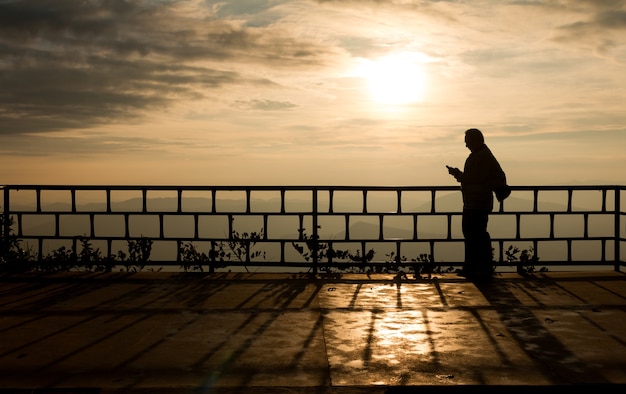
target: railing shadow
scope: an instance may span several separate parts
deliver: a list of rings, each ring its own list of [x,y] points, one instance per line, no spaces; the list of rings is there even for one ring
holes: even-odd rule
[[[137,274],[133,275],[91,274],[0,277],[0,374],[1,380],[21,377],[32,387],[67,387],[81,377],[97,384],[113,384],[131,391],[154,380],[193,383],[205,391],[219,384],[244,390],[271,376],[277,386],[297,385],[295,378],[320,387],[330,386],[334,373],[350,374],[350,368],[335,364],[344,358],[361,363],[359,374],[379,373],[390,359],[396,385],[417,385],[414,374],[418,372],[432,376],[466,359],[450,360],[454,355],[476,351],[493,352],[492,373],[500,367],[510,372],[518,366],[519,349],[544,380],[555,386],[578,384],[607,385],[611,383],[599,366],[589,362],[571,342],[576,333],[566,338],[558,332],[561,316],[572,316],[575,323],[585,323],[616,352],[625,352],[621,315],[625,314],[624,276],[564,278],[533,277],[495,280],[492,284],[476,284],[451,276],[435,279],[380,278],[298,275],[281,279],[245,274]],[[460,367],[475,381],[487,385],[491,381],[478,369],[470,372],[471,366]],[[483,339],[462,350],[465,335],[478,335]],[[515,349],[502,341],[501,333],[515,343]],[[595,346],[597,339],[590,339],[584,346]],[[344,345],[345,351],[332,346]],[[453,344],[444,343],[452,337]],[[328,357],[335,363],[331,368]]]
[[[542,287],[551,290],[560,286],[552,282],[534,281],[516,281],[506,285],[502,283],[480,283],[476,285],[490,306],[496,311],[502,323],[506,328],[510,337],[516,342],[537,365],[547,379],[554,385],[593,384],[610,384],[605,376],[598,372],[597,368],[586,363],[546,327],[555,321],[547,316],[542,322],[534,312],[538,309],[548,313],[551,311],[556,312],[564,308],[574,310],[581,310],[580,305],[575,304],[562,307],[544,304],[537,297],[532,302],[537,303],[537,307],[530,307],[519,300],[519,291],[524,292],[528,297],[542,292]],[[582,303],[582,299],[569,292],[570,298]],[[518,290],[518,294],[514,293],[512,289]]]
[[[49,278],[24,278],[22,282],[13,276],[8,286],[3,286],[0,309],[3,318],[0,327],[4,342],[0,349],[0,363],[4,366],[2,375],[11,374],[15,376],[35,373],[43,388],[65,387],[75,375],[100,374],[100,380],[115,377],[121,386],[130,389],[168,369],[189,376],[210,385],[212,379],[226,371],[240,379],[236,385],[245,386],[259,374],[268,373],[269,366],[259,362],[245,363],[246,355],[250,348],[262,346],[264,342],[291,336],[291,341],[297,341],[297,350],[291,359],[277,362],[277,368],[284,368],[286,377],[292,375],[300,363],[310,363],[306,359],[308,347],[320,339],[322,318],[317,312],[309,313],[321,285],[308,285],[302,281],[248,280],[208,280],[204,275],[176,275],[168,280],[139,279],[135,277],[101,280]],[[290,321],[284,314],[302,314],[304,331],[296,335],[283,328],[283,332],[275,331]],[[9,302],[21,293],[27,301],[19,303]],[[328,375],[319,374],[326,378],[319,384],[328,384]],[[223,333],[216,329],[215,324],[222,324]],[[16,365],[10,360],[21,360]]]
[[[335,360],[330,370],[335,379],[356,384],[389,384],[416,387],[462,384],[493,386],[496,381],[505,382],[504,387],[519,386],[519,382],[528,382],[532,385],[567,386],[578,384],[599,387],[612,384],[609,375],[623,380],[623,366],[611,364],[624,358],[618,355],[624,348],[623,328],[619,321],[624,312],[623,277],[594,276],[553,280],[539,276],[498,278],[492,284],[477,284],[451,276],[446,277],[411,280],[388,277],[382,280],[366,279],[360,281],[343,278],[328,284],[328,294],[325,301],[330,313],[327,322],[326,340],[329,347],[329,358]],[[595,299],[574,289],[565,289],[564,282],[590,287]],[[595,320],[593,314],[601,310],[610,314]],[[589,323],[584,329],[580,323]],[[605,359],[600,352],[607,352]]]

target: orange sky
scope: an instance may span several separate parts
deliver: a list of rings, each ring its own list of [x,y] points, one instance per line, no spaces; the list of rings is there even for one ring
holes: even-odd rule
[[[463,143],[464,129],[480,127],[512,184],[626,184],[626,66],[626,1],[382,1],[130,1],[122,3],[95,1],[80,5],[70,0],[48,2],[31,0],[0,2],[0,182],[4,184],[344,185],[454,185],[444,165],[462,166],[468,152]]]

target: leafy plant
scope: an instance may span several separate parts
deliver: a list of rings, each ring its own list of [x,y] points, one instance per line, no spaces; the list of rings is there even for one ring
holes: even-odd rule
[[[441,265],[436,265],[431,254],[422,253],[411,259],[411,261],[415,263],[412,267],[414,268],[415,274],[416,277],[426,275],[429,280],[433,274],[442,274],[445,272],[450,272],[454,268],[450,267],[444,271]]]
[[[531,247],[521,250],[517,246],[510,245],[505,252],[505,259],[509,265],[516,265],[517,274],[526,275],[536,272],[535,265],[538,263],[539,259],[534,253],[534,249]],[[538,272],[545,272],[549,270],[545,267],[541,267]]]
[[[32,268],[30,263],[37,257],[35,253],[30,247],[22,248],[21,241],[14,232],[13,227],[14,222],[13,217],[4,214],[0,214],[0,269],[11,272],[20,271],[27,271]]]
[[[52,251],[43,257],[42,261],[35,264],[35,269],[41,271],[53,272],[77,270],[111,272],[115,267],[116,255],[104,256],[99,248],[94,248],[89,238],[84,237],[80,237],[80,252],[75,251],[74,248],[69,248],[62,246]],[[126,256],[122,251],[117,253],[121,256]]]
[[[320,261],[324,259],[328,256],[329,245],[325,243],[318,243],[319,237],[318,235],[306,235],[306,229],[300,228],[298,231],[300,240],[304,242],[304,246],[299,243],[292,242],[292,245],[296,250],[307,262],[314,261]],[[337,256],[334,252],[330,254],[332,257]],[[321,226],[317,227],[321,229]]]
[[[253,232],[249,233],[245,232],[240,234],[239,232],[233,231],[230,240],[227,242],[231,252],[226,255],[235,258],[239,263],[243,263],[245,270],[249,271],[245,263],[249,262],[253,259],[261,257],[265,260],[266,255],[266,251],[254,250],[256,243],[263,238],[263,230],[259,232]]]
[[[375,255],[375,251],[371,249],[361,257],[361,250],[358,249],[353,253],[348,250],[335,250],[329,247],[329,256],[337,260],[343,260],[344,264],[337,267],[338,271],[352,272],[357,271],[365,273],[368,263],[372,261]]]
[[[89,271],[108,272],[112,271],[115,267],[116,255],[103,256],[99,248],[93,248],[89,239],[84,237],[80,238],[81,244],[81,251],[78,256],[78,261],[81,266]],[[119,251],[118,255],[123,252]]]
[[[299,231],[301,242],[291,242],[295,250],[308,262],[315,261],[319,262],[328,261],[342,261],[346,263],[345,266],[334,267],[330,265],[321,265],[317,267],[322,271],[328,273],[332,272],[334,268],[345,271],[346,270],[353,269],[356,265],[361,271],[365,271],[365,265],[373,259],[375,252],[372,248],[363,256],[361,256],[361,251],[357,250],[353,254],[348,250],[338,250],[334,249],[327,243],[319,243],[319,235],[308,235],[303,227],[297,230]],[[300,244],[304,241],[304,245]]]
[[[150,260],[153,241],[147,238],[127,241],[127,252],[120,251],[105,257],[99,248],[94,248],[89,239],[85,237],[80,237],[80,252],[63,246],[53,250],[39,260],[38,255],[31,247],[23,247],[13,229],[14,222],[12,216],[0,213],[0,271],[11,272],[23,272],[33,269],[43,271],[68,271],[74,269],[81,269],[110,272],[118,261],[123,263],[126,271],[140,272]],[[264,238],[263,230],[259,232],[243,233],[233,231],[229,242],[211,242],[212,246],[208,253],[199,251],[196,246],[191,243],[180,245],[178,253],[184,271],[195,270],[203,271],[203,265],[208,265],[210,272],[227,266],[229,262],[236,261],[240,263],[247,269],[246,263],[261,256],[265,260],[265,251],[254,250],[255,244]],[[360,250],[354,251],[333,249],[329,243],[320,243],[318,235],[307,235],[305,228],[298,229],[300,240],[292,243],[293,247],[301,254],[306,261],[335,262],[339,264],[322,264],[316,268],[326,272],[351,270],[355,268],[363,272],[375,255],[373,248],[362,256]],[[397,256],[391,251],[385,264],[372,266],[368,272],[403,272],[401,267],[409,265],[417,278],[427,274],[429,279],[434,272],[439,274],[451,271],[452,267],[445,269],[435,264],[430,254],[420,254],[410,260],[403,256]],[[516,265],[518,274],[523,275],[535,272],[539,258],[535,255],[532,247],[522,250],[512,245],[505,251],[506,261],[509,265]],[[548,268],[542,267],[537,271],[545,272]]]
[[[409,265],[411,271],[413,271],[415,279],[420,278],[424,275],[429,279],[431,278],[433,274],[442,274],[453,271],[454,267],[449,267],[445,269],[440,265],[437,265],[434,261],[431,254],[422,253],[413,258],[409,259],[405,256],[400,257],[394,253],[396,252],[392,252],[387,255],[389,258],[389,265],[387,265],[387,271],[391,267],[399,272],[404,273],[399,267]]]
[[[58,248],[53,250],[43,258],[41,262],[36,264],[35,269],[39,271],[51,272],[68,271],[75,267],[76,267],[77,257],[76,253],[70,248],[66,248],[64,245]]]
[[[218,268],[222,268],[226,267],[231,260],[231,253],[228,249],[227,245],[223,242],[219,242],[215,243],[212,243],[212,248],[209,252],[209,258],[210,262],[209,267],[210,272],[214,272],[214,270]]]
[[[372,267],[372,272],[378,273],[385,272],[385,273],[399,271],[397,272],[402,272],[402,267],[407,260],[408,259],[404,256],[401,257],[392,251],[384,256],[388,256],[384,266]]]
[[[150,257],[153,241],[148,238],[141,237],[139,240],[127,240],[128,256],[123,255],[124,259],[124,264],[127,272],[131,271],[133,272],[142,271],[149,260],[150,262]]]
[[[212,248],[208,253],[200,252],[192,242],[181,244],[178,251],[179,259],[182,262],[181,267],[186,271],[191,270],[196,270],[203,271],[203,264],[209,265],[209,272],[213,272],[217,268],[222,268],[227,266],[229,262],[235,261],[241,264],[248,271],[247,263],[254,259],[259,258],[266,259],[266,251],[254,249],[258,241],[262,240],[264,236],[263,230],[257,232],[246,232],[240,233],[236,231],[232,231],[229,241],[212,243]]]
[[[188,243],[184,243],[180,245],[178,253],[179,253],[179,259],[181,262],[181,268],[183,268],[185,272],[189,271],[190,269],[198,271],[204,271],[202,266],[205,264],[209,265],[211,261],[210,252],[209,254],[199,251],[194,244],[190,242]]]

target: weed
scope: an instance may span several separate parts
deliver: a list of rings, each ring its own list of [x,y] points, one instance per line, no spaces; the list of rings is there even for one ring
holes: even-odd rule
[[[452,266],[445,269],[440,265],[436,264],[431,254],[421,253],[409,260],[405,255],[401,257],[393,252],[388,254],[388,263],[386,266],[386,271],[397,271],[405,276],[402,267],[409,266],[409,270],[413,272],[415,279],[421,279],[425,274],[427,279],[431,279],[433,274],[442,274],[451,272],[455,269]]]
[[[124,265],[126,269],[126,272],[135,272],[142,271],[149,260],[150,262],[150,257],[153,241],[148,238],[141,237],[139,240],[127,240],[128,255],[127,259],[124,259]]]
[[[521,250],[517,246],[510,245],[505,252],[505,256],[507,263],[511,266],[516,264],[517,273],[520,275],[527,275],[536,272],[535,265],[538,263],[539,259],[534,253],[534,249],[531,247]],[[541,267],[538,272],[545,272],[549,270],[545,267]]]
[[[43,257],[42,261],[35,264],[35,269],[39,271],[50,272],[69,271],[77,266],[77,255],[72,249],[61,246]]]
[[[364,273],[367,263],[371,262],[375,254],[375,250],[371,249],[361,257],[361,250],[356,250],[353,254],[348,250],[338,250],[334,249],[327,243],[319,243],[319,235],[307,235],[306,229],[301,228],[297,230],[304,245],[299,242],[291,242],[295,250],[308,262],[316,261],[318,263],[325,261],[329,263],[333,261],[346,264],[343,266],[336,266],[329,264],[322,264],[317,267],[323,272],[328,273],[332,273],[334,269],[341,271],[346,271],[356,268]]]
[[[81,246],[79,254],[72,248],[60,247],[50,252],[39,260],[36,252],[28,246],[24,247],[13,230],[14,221],[10,215],[0,214],[0,271],[11,272],[24,272],[32,269],[49,272],[66,271],[77,269],[109,272],[113,270],[116,262],[121,262],[127,272],[142,271],[150,260],[153,241],[147,238],[127,241],[127,252],[120,251],[105,257],[98,248],[94,248],[88,237],[78,237]],[[305,228],[299,228],[299,241],[291,242],[297,252],[308,262],[316,261],[321,264],[316,267],[324,272],[331,273],[335,270],[341,272],[353,270],[370,273],[377,272],[394,272],[403,273],[402,267],[409,266],[417,278],[425,275],[429,278],[434,274],[440,274],[452,271],[452,267],[445,269],[435,263],[430,254],[420,254],[410,260],[404,256],[398,256],[393,252],[386,255],[388,259],[384,265],[370,265],[376,253],[372,248],[362,256],[360,250],[354,251],[333,249],[330,244],[319,242],[319,235],[307,235]],[[254,250],[255,244],[264,238],[263,230],[258,232],[244,233],[232,231],[229,242],[212,242],[208,253],[200,252],[192,243],[180,244],[178,252],[182,267],[185,271],[192,270],[203,271],[203,265],[208,265],[210,272],[227,266],[229,262],[237,262],[248,270],[245,264],[256,258],[265,258],[266,251]],[[532,247],[523,250],[511,245],[505,250],[506,261],[510,266],[516,265],[518,274],[525,275],[536,272],[536,265],[539,260]],[[537,271],[546,272],[548,268],[542,267]],[[325,261],[337,264],[322,264]]]
[[[418,255],[410,260],[414,263],[412,267],[415,273],[415,278],[421,278],[423,274],[429,279],[435,274],[441,275],[447,273],[453,272],[455,268],[451,266],[444,269],[442,265],[435,263],[431,254],[427,254],[423,253]]]
[[[210,264],[210,259],[209,255],[203,252],[198,251],[194,244],[190,242],[188,243],[182,243],[180,246],[178,251],[179,255],[179,259],[182,263],[180,267],[186,272],[190,270],[199,271],[203,272],[203,264]]]
[[[206,264],[209,268],[209,272],[214,272],[214,269],[228,267],[228,263],[234,261],[239,263],[248,271],[247,263],[254,259],[261,258],[266,259],[266,251],[254,250],[256,243],[264,238],[263,230],[257,232],[246,232],[240,233],[236,231],[232,231],[228,242],[213,242],[211,250],[208,253],[200,252],[192,242],[181,244],[178,251],[179,259],[182,263],[181,266],[185,271],[194,270],[203,271],[203,265]]]
[[[244,263],[250,262],[253,259],[261,257],[265,260],[266,255],[266,251],[253,250],[256,243],[263,238],[263,231],[247,233],[248,232],[241,233],[233,231],[227,245],[229,246],[231,253],[226,254],[230,257],[234,257],[236,261],[243,264],[247,272],[249,272],[247,267]]]
[[[4,214],[0,214],[0,262],[1,266],[0,270],[4,270],[10,272],[22,272],[31,269],[31,262],[36,259],[36,253],[29,247],[22,247],[21,241],[14,232],[13,227],[14,221],[12,217]]]
[[[319,235],[313,235],[310,236],[306,234],[306,229],[300,228],[298,231],[300,240],[304,242],[304,246],[299,243],[292,242],[292,245],[296,250],[307,262],[314,261],[318,262],[330,257],[340,257],[340,255],[333,251],[328,256],[329,245],[325,243],[318,243]],[[321,229],[321,226],[317,227]]]
[[[78,264],[85,269],[89,271],[98,271],[109,272],[113,269],[114,265],[110,258],[103,256],[99,248],[93,248],[89,239],[84,237],[80,238],[81,246],[81,251],[78,255]]]

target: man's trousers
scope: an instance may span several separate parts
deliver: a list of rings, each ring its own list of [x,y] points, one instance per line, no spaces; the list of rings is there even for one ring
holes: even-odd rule
[[[490,235],[487,230],[489,210],[471,210],[467,209],[463,211],[462,222],[462,230],[465,241],[465,264],[463,271],[468,274],[473,274],[477,273],[486,274],[492,272],[493,268],[493,259],[491,241]]]

